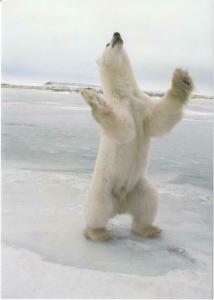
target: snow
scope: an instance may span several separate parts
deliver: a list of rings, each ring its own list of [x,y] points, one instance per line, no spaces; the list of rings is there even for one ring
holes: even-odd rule
[[[202,100],[194,100],[186,107],[184,119],[170,135],[162,139],[153,140],[151,159],[150,177],[159,188],[160,196],[160,206],[156,222],[164,231],[159,239],[142,240],[130,233],[129,229],[131,220],[129,216],[118,216],[109,225],[114,237],[112,241],[105,243],[95,243],[85,240],[82,233],[84,226],[83,206],[91,178],[99,140],[99,132],[91,117],[89,109],[79,95],[27,90],[2,89],[3,122],[2,129],[3,146],[2,153],[3,185],[2,216],[2,296],[6,298],[168,298],[212,298],[212,123],[212,101]]]

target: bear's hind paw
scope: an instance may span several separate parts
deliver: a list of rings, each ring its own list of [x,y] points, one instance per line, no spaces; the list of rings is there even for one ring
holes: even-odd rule
[[[107,230],[103,228],[99,229],[86,228],[84,232],[84,236],[88,239],[90,239],[94,241],[106,241],[111,239],[112,238],[110,232]]]
[[[132,231],[136,234],[143,238],[154,238],[160,236],[162,230],[159,227],[155,226],[147,226],[142,229],[138,230],[139,229],[133,229]]]

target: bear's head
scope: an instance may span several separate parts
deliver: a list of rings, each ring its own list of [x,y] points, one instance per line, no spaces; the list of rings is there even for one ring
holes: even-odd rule
[[[135,82],[131,66],[128,55],[123,45],[123,40],[119,32],[115,32],[112,37],[111,42],[107,44],[105,48],[101,57],[97,61],[100,71],[101,78],[103,85],[104,90],[106,89],[110,90],[111,89],[121,89],[123,85],[129,85]]]

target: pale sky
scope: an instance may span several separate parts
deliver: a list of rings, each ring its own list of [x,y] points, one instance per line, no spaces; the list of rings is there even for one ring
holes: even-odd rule
[[[213,79],[213,68],[214,6],[212,0],[3,0],[2,5],[2,82],[40,84],[49,81],[62,81],[80,83],[89,83],[100,84],[98,69],[95,61],[99,56],[115,31],[120,32],[124,40],[124,45],[128,53],[138,80],[143,89],[164,90],[169,87],[171,74],[176,67],[182,67],[188,70],[194,79],[196,88],[195,92],[211,94]]]

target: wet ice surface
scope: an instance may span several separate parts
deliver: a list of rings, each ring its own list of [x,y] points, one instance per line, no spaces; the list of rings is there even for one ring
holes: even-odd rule
[[[150,177],[159,188],[160,196],[160,205],[156,222],[163,230],[162,237],[152,240],[141,240],[129,232],[131,219],[127,216],[118,216],[108,226],[113,232],[113,241],[106,243],[94,243],[84,239],[82,233],[84,227],[83,208],[91,178],[99,141],[99,131],[91,116],[90,111],[79,95],[43,91],[2,89],[2,135],[3,201],[2,205],[3,219],[3,243],[4,247],[3,292],[4,297],[98,297],[107,297],[150,298],[154,297],[179,298],[211,297],[212,233],[212,101],[202,100],[192,100],[185,110],[184,119],[168,137],[154,140],[152,144],[151,163],[149,171]],[[67,284],[61,283],[55,292],[54,285],[55,276],[62,276]],[[52,281],[44,286],[39,280],[43,275],[45,280],[52,275]],[[93,278],[96,283],[92,282],[90,291],[86,288],[89,278]],[[22,270],[22,262],[28,265],[27,271]],[[125,295],[120,289],[120,283],[122,288],[126,285]],[[79,275],[82,281],[74,282]],[[103,289],[98,288],[99,278]],[[141,288],[135,288],[139,281]],[[115,279],[119,283],[115,287]],[[48,276],[43,273],[48,270]]]

